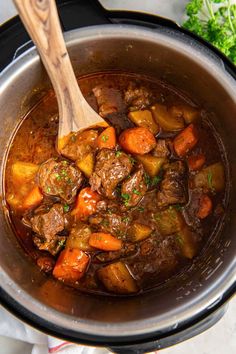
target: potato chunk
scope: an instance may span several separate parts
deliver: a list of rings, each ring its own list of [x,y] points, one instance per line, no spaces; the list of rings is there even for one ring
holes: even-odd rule
[[[163,130],[168,131],[176,131],[184,128],[184,121],[182,116],[178,116],[172,115],[170,111],[167,108],[167,107],[161,104],[155,104],[155,105],[151,107],[152,112],[153,116],[156,121],[161,127]]]
[[[76,164],[78,168],[82,171],[87,178],[91,178],[89,177],[92,175],[94,168],[94,155],[93,153],[89,153],[86,157],[81,160],[76,161]]]
[[[151,177],[155,177],[159,173],[162,166],[166,161],[166,159],[161,157],[156,157],[149,154],[145,154],[147,155],[136,155],[137,160],[142,163],[145,170]]]
[[[176,117],[183,117],[184,119],[186,124],[189,124],[194,122],[195,121],[199,118],[200,118],[200,111],[197,109],[185,104],[180,104],[182,105],[176,105],[171,107],[170,110],[169,110],[172,115]]]
[[[153,118],[151,112],[148,110],[140,110],[138,111],[134,111],[129,113],[128,116],[131,121],[136,125],[140,127],[144,127],[148,128],[155,136],[159,131],[159,127]]]
[[[175,208],[171,206],[167,209],[159,212],[154,215],[154,219],[155,219],[157,223],[157,227],[159,231],[162,235],[169,235],[175,233],[176,233],[182,229],[184,223],[183,218],[180,212],[175,209]]]
[[[194,178],[194,186],[197,187],[203,188],[208,191],[217,192],[221,191],[224,189],[225,183],[225,177],[223,164],[220,162],[213,164],[201,170]]]
[[[138,291],[138,289],[137,285],[135,281],[131,275],[126,265],[122,262],[117,262],[108,265],[98,270],[97,273],[99,279],[104,285],[108,291],[119,294],[125,294],[134,293]]]
[[[139,242],[149,237],[152,232],[152,230],[149,226],[136,222],[131,225],[131,226],[128,233],[129,233],[130,236],[132,241],[135,242]]]
[[[190,230],[190,228],[186,225],[185,227],[176,234],[176,236],[180,244],[181,251],[183,256],[187,258],[191,259],[197,254],[198,250],[198,245],[196,241],[195,234],[194,232]]]
[[[12,174],[13,180],[15,184],[23,184],[28,182],[34,178],[39,167],[38,165],[32,163],[20,161],[17,161],[12,164]]]
[[[77,223],[71,230],[68,238],[67,239],[65,247],[68,248],[77,248],[83,251],[92,251],[93,249],[89,244],[89,238],[92,232],[88,225],[81,223]]]

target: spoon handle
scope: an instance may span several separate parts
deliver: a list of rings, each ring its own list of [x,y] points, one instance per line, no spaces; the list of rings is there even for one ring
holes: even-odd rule
[[[61,29],[58,15],[55,0],[13,0],[18,10],[20,17],[39,52],[44,65],[50,78],[57,97],[59,109],[59,137],[65,136],[74,131],[79,131],[84,126],[90,125],[79,117],[83,117],[83,105],[88,105],[83,96],[78,86],[77,82],[70,60],[65,44]]]

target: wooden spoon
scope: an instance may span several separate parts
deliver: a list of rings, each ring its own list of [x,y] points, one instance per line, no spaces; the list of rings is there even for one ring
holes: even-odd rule
[[[55,0],[13,0],[18,10],[20,17],[39,52],[42,60],[49,76],[56,94],[59,108],[59,121],[58,144],[58,149],[60,152],[67,142],[71,132],[77,132],[85,129],[89,127],[99,126],[106,127],[108,125],[90,106],[85,99],[78,85],[65,44],[61,29],[58,15]]]

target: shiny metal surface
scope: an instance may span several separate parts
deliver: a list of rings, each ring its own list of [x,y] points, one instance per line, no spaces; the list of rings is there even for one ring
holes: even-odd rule
[[[122,70],[140,73],[163,79],[180,89],[188,92],[191,97],[196,97],[196,101],[212,112],[212,120],[226,147],[227,157],[230,162],[228,178],[231,176],[227,214],[223,230],[217,229],[211,241],[189,269],[157,289],[136,297],[122,298],[91,296],[76,292],[44,276],[21,250],[5,218],[5,206],[0,210],[0,283],[3,289],[23,307],[53,325],[57,325],[71,332],[74,337],[88,336],[93,341],[99,341],[103,337],[114,339],[121,342],[127,338],[144,337],[154,333],[157,338],[184,326],[190,320],[196,320],[214,304],[221,300],[222,295],[236,282],[236,205],[236,139],[236,82],[226,71],[222,62],[204,47],[183,34],[165,29],[150,30],[139,27],[124,25],[104,25],[75,30],[66,34],[66,40],[75,71],[83,75],[94,72],[108,70]],[[4,70],[0,78],[0,113],[1,127],[0,136],[2,189],[4,181],[5,152],[12,138],[13,131],[23,115],[29,110],[46,91],[50,85],[35,49],[31,49]]]

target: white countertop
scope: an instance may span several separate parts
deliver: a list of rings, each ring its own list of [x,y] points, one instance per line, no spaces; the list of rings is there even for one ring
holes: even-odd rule
[[[205,332],[185,342],[162,351],[163,354],[236,354],[236,297],[230,301],[228,310],[221,320],[214,326]],[[101,2],[106,8],[129,9],[143,11],[157,14],[168,17],[180,23],[182,22],[184,7],[187,2],[187,0],[120,0],[101,0]],[[0,337],[0,354],[27,354],[31,353],[32,345],[27,343],[1,336]],[[11,0],[0,0],[0,24],[16,14],[16,11]]]

